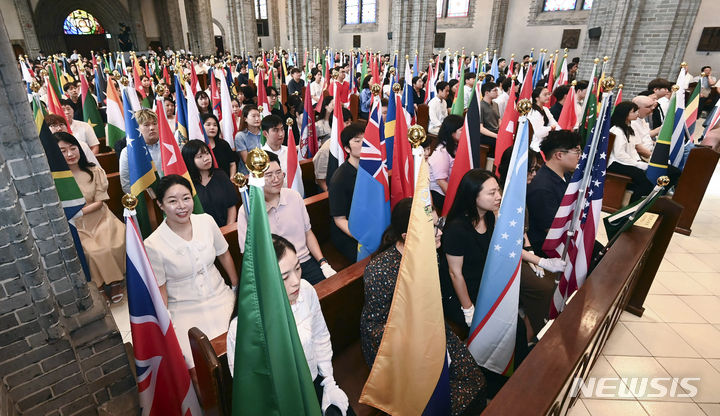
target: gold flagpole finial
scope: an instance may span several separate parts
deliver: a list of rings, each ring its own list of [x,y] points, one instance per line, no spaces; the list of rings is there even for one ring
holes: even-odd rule
[[[423,127],[419,125],[415,124],[408,129],[408,139],[411,144],[413,148],[419,147],[425,140],[427,136]]]
[[[263,150],[259,148],[256,148],[249,151],[246,160],[246,165],[251,173],[258,178],[262,178],[269,165],[269,158],[267,153]]]

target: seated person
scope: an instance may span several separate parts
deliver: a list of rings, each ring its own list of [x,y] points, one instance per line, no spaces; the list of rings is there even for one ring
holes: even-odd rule
[[[630,122],[630,126],[633,130],[636,137],[640,142],[636,144],[635,148],[641,158],[646,162],[650,160],[655,144],[655,140],[649,124],[646,120],[653,111],[657,103],[651,97],[638,95],[632,99],[633,103],[638,106],[638,118]]]
[[[429,122],[428,127],[428,133],[433,134],[437,134],[443,121],[448,115],[448,110],[449,106],[446,101],[450,93],[450,88],[447,82],[441,81],[436,84],[436,95],[428,103]]]
[[[301,95],[302,93],[302,88],[305,87],[305,82],[302,78],[302,72],[300,68],[295,67],[290,70],[291,79],[287,83],[287,93],[289,97],[294,94]]]
[[[280,236],[273,234],[273,244],[279,267],[289,302],[291,306],[298,334],[310,371],[311,376],[314,380],[319,402],[324,415],[354,415],[347,396],[336,383],[333,376],[332,357],[332,348],[330,336],[315,289],[306,281],[301,278],[301,265],[294,247],[291,242]],[[235,343],[237,338],[237,306],[233,311],[226,338],[227,352],[227,357],[230,374],[234,376]]]
[[[233,184],[224,172],[218,168],[213,168],[212,158],[209,147],[202,140],[190,140],[183,146],[181,153],[189,175],[193,183],[204,212],[212,216],[218,226],[221,227],[235,222],[237,214],[235,206],[239,201],[238,195]]]
[[[154,163],[156,171],[161,178],[163,176],[159,135],[158,122],[156,113],[149,109],[143,109],[136,111],[134,116],[139,126],[140,139],[144,140],[148,151]],[[130,180],[128,160],[127,147],[121,150],[119,161],[119,171],[122,189],[126,193],[130,193]]]
[[[319,149],[317,153],[313,158],[313,166],[315,174],[316,182],[323,192],[328,191],[328,185],[329,179],[327,178],[328,160],[330,153],[330,148],[331,142],[328,137]],[[342,110],[344,125],[345,128],[352,123],[352,117],[351,113],[348,109],[343,107]],[[333,120],[332,115],[329,119],[329,129],[331,128]]]
[[[549,133],[541,145],[541,149],[546,159],[546,163],[537,172],[527,189],[526,204],[528,212],[529,227],[527,233],[533,251],[540,256],[545,256],[542,250],[542,246],[560,205],[572,174],[579,162],[582,151],[580,147],[580,136],[576,133],[564,130],[556,130]]]
[[[223,170],[228,177],[233,177],[237,170],[238,155],[232,149],[228,142],[223,139],[218,118],[211,112],[200,115],[204,130],[206,139],[219,169]]]
[[[407,198],[398,202],[393,210],[390,225],[384,233],[381,246],[366,268],[364,274],[365,299],[360,322],[360,331],[363,355],[368,366],[372,367],[382,340],[396,285],[404,246],[404,237],[407,232],[412,204],[412,198]],[[486,400],[485,390],[486,384],[481,367],[477,364],[465,345],[446,324],[445,329],[447,349],[450,358],[449,373],[451,415],[477,415],[484,409]],[[440,246],[441,230],[436,227],[436,246]],[[434,222],[438,222],[437,216],[433,215]]]
[[[302,277],[313,285],[336,273],[323,255],[317,239],[312,230],[308,214],[302,197],[294,190],[283,186],[283,179],[285,175],[277,156],[273,152],[268,152],[269,164],[264,176],[265,180],[264,192],[269,223],[271,232],[289,240],[295,248],[302,267]],[[245,209],[240,209],[237,223],[239,248],[244,252],[247,227],[247,217]]]
[[[351,208],[357,172],[364,134],[365,124],[360,122],[356,122],[343,129],[341,136],[341,140],[344,150],[348,155],[345,161],[338,167],[330,181],[328,192],[330,216],[332,217],[330,229],[331,240],[342,255],[352,262],[357,260],[357,242],[350,232],[348,220]]]
[[[236,151],[239,155],[238,171],[246,175],[249,173],[245,163],[249,151],[253,149],[262,147],[261,114],[258,108],[253,104],[245,104],[242,110],[242,115],[245,122],[246,129],[237,133],[234,140]]]
[[[104,171],[99,165],[89,162],[82,151],[76,138],[67,132],[57,132],[55,136],[61,151],[86,201],[86,205],[82,209],[82,216],[75,219],[75,223],[83,250],[86,257],[90,273],[89,277],[105,295],[108,299],[114,303],[120,302],[123,297],[122,287],[124,282],[126,253],[125,248],[125,226],[110,210],[104,201],[110,199],[107,192],[108,184],[107,176]]]
[[[66,119],[62,116],[51,113],[45,116],[45,121],[48,126],[50,130],[53,134],[61,132],[69,133],[67,127]],[[99,163],[96,156],[87,144],[83,141],[78,141],[80,147],[89,162],[99,166]]]
[[[69,128],[75,138],[79,141],[85,142],[90,148],[94,154],[99,154],[99,142],[93,128],[86,122],[74,119],[74,114],[75,112],[72,101],[68,99],[61,99],[60,101],[66,120],[70,123]]]
[[[430,182],[430,191],[434,207],[438,212],[442,212],[445,197],[454,160],[464,121],[463,117],[451,114],[445,118],[441,126],[438,134],[436,147],[427,160],[428,161]]]
[[[549,102],[550,93],[547,87],[539,86],[532,91],[532,109],[527,117],[533,128],[533,136],[531,140],[530,148],[535,151],[540,151],[540,146],[542,142],[547,136],[550,131],[557,128],[557,124],[549,109],[545,105]]]
[[[636,146],[641,143],[639,138],[635,136],[634,131],[630,126],[631,122],[638,118],[638,106],[631,101],[624,101],[617,105],[612,113],[610,133],[615,135],[613,147],[609,152],[607,171],[631,177],[632,181],[628,188],[633,191],[630,202],[634,202],[647,195],[653,190],[654,186],[646,176],[647,162],[644,162],[636,150]]]
[[[78,121],[83,121],[82,101],[80,95],[81,91],[80,86],[80,82],[71,78],[69,81],[64,83],[62,87],[66,97],[72,107],[74,111],[74,119]],[[59,97],[61,101],[61,105],[65,105],[62,102],[64,98]],[[71,122],[73,118],[71,118],[66,121]]]
[[[480,144],[489,145],[489,154],[494,155],[496,142],[500,119],[497,104],[492,101],[498,96],[497,86],[493,81],[489,81],[482,84],[481,91],[483,95],[480,105],[480,143],[471,142],[475,166],[482,168],[485,166],[479,166]]]
[[[553,116],[555,120],[559,120],[565,101],[566,97],[570,90],[570,85],[561,85],[554,90],[552,94],[556,101],[550,108],[550,112]]]
[[[266,144],[261,149],[267,152],[276,154],[283,172],[287,172],[288,168],[287,164],[288,158],[288,147],[282,144],[285,130],[284,127],[285,125],[284,120],[273,114],[263,117],[261,124],[266,140]],[[294,177],[292,181],[292,189],[296,190],[303,199],[304,196],[304,186],[303,186],[301,170],[298,159]],[[282,185],[288,188],[288,180],[284,175]]]
[[[463,108],[466,109],[469,107],[472,97],[474,90],[475,83],[476,79],[476,73],[468,71],[465,71],[465,80],[464,78],[465,85],[461,88],[463,88],[464,96]],[[492,82],[492,80],[488,78],[485,82]]]

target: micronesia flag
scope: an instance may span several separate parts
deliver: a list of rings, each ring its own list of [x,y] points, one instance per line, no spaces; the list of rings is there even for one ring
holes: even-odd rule
[[[203,415],[195,393],[168,311],[165,306],[145,250],[136,220],[134,218],[134,211],[125,210],[126,224],[126,277],[128,297],[128,305],[135,360],[140,405],[142,409],[142,415]]]
[[[379,96],[374,96],[369,119],[364,136],[353,196],[353,200],[359,203],[352,203],[349,218],[349,229],[358,242],[358,248],[357,261],[361,260],[375,252],[379,247],[383,233],[390,223],[390,198],[387,169],[384,161],[380,143],[381,119],[381,105]]]
[[[518,136],[515,141],[510,162],[510,168],[496,225],[492,235],[490,245],[475,306],[475,310],[467,342],[469,350],[479,364],[489,370],[508,376],[514,371],[514,353],[516,333],[524,228],[528,146],[528,123],[526,117],[522,117]]]

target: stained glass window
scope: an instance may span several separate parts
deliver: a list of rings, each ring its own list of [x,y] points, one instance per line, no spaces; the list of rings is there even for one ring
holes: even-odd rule
[[[544,4],[543,11],[560,11],[575,10],[577,1],[575,0],[545,0]]]
[[[105,31],[96,18],[86,11],[78,9],[70,13],[65,20],[63,26],[65,34],[72,35],[83,35],[104,34]]]
[[[377,0],[346,0],[345,7],[345,24],[376,23],[376,14]]]
[[[583,10],[588,10],[592,9],[593,0],[584,0],[583,5]]]
[[[437,12],[436,16],[439,18],[466,17],[468,16],[469,6],[469,0],[437,0]]]
[[[256,0],[255,3],[255,11],[256,19],[260,20],[261,19],[267,19],[267,4],[266,0]]]

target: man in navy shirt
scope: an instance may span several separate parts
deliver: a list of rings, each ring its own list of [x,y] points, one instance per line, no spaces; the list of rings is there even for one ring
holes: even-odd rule
[[[556,130],[550,132],[541,145],[541,149],[546,159],[546,164],[538,170],[537,174],[527,188],[527,205],[529,222],[528,237],[534,252],[541,257],[545,256],[542,250],[542,246],[560,205],[572,174],[578,163],[582,150],[580,146],[580,136],[576,133],[565,130]]]

